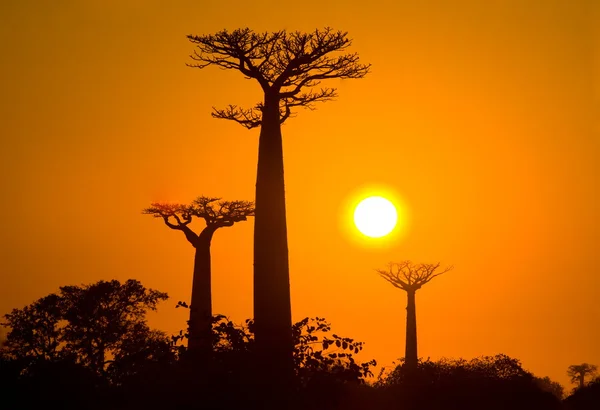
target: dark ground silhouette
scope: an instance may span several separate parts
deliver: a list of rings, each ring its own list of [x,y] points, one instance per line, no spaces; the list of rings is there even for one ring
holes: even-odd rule
[[[214,316],[212,322],[213,355],[201,373],[210,377],[198,376],[198,364],[186,349],[187,333],[183,331],[171,337],[146,325],[145,312],[167,298],[167,294],[144,288],[138,281],[130,280],[123,283],[116,281],[102,281],[92,285],[61,287],[60,292],[46,296],[22,309],[15,309],[5,316],[9,331],[0,349],[0,393],[2,409],[35,409],[43,407],[70,409],[264,409],[265,398],[261,396],[263,382],[257,380],[256,362],[255,325],[252,319],[238,326],[221,314]],[[560,393],[549,379],[537,378],[522,368],[519,360],[503,355],[470,359],[420,360],[410,378],[403,360],[387,374],[381,374],[376,382],[367,383],[376,361],[358,362],[354,356],[363,349],[363,343],[332,333],[330,324],[323,318],[304,318],[293,325],[294,361],[293,389],[287,398],[291,409],[463,409],[563,409],[568,410],[597,409],[600,402],[600,381],[589,382],[561,402]]]

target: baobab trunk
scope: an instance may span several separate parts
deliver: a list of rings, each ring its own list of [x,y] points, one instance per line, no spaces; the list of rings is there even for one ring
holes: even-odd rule
[[[254,303],[255,339],[258,358],[265,377],[270,382],[284,383],[291,378],[293,370],[293,350],[291,328],[291,310],[286,217],[282,139],[278,98],[266,94],[259,141],[255,205],[254,250]]]
[[[190,353],[197,356],[206,358],[212,350],[212,311],[211,288],[211,257],[210,250],[211,242],[215,229],[207,226],[201,233],[198,238],[194,241],[195,255],[191,302],[190,309],[189,338],[189,342],[188,346]]]
[[[413,372],[417,367],[418,362],[417,343],[416,313],[416,302],[415,300],[416,290],[407,290],[407,309],[406,334],[405,357],[405,364],[407,372]]]

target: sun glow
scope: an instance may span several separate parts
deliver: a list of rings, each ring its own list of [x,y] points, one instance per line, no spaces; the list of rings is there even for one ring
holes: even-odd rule
[[[368,237],[377,238],[388,235],[396,226],[398,219],[398,215],[395,206],[387,199],[380,196],[373,196],[365,199],[360,202],[355,209],[354,214],[354,221],[355,225],[360,232]]]

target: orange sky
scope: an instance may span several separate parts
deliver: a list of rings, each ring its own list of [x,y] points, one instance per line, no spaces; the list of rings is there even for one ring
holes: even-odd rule
[[[129,0],[59,1],[1,1],[0,6],[0,155],[3,227],[0,236],[0,314],[22,306],[65,285],[131,277],[172,296],[151,319],[154,325],[172,333],[184,327],[187,312],[173,308],[177,300],[190,300],[193,250],[182,235],[140,211],[154,201],[189,201],[199,195],[253,200],[258,133],[210,116],[211,106],[253,104],[261,99],[259,87],[235,72],[185,67],[193,47],[184,36],[248,26],[257,30],[308,30],[329,25],[349,32],[363,61],[373,63],[372,72],[364,80],[331,81],[339,90],[339,100],[318,106],[316,111],[301,111],[283,127],[293,310],[294,319],[319,315],[331,321],[336,332],[367,343],[362,357],[388,365],[404,352],[405,295],[377,276],[374,270],[392,261],[439,262],[456,266],[452,272],[436,279],[417,293],[419,355],[432,358],[504,353],[521,359],[526,369],[568,385],[567,366],[584,361],[600,365],[600,207],[598,179],[600,174],[599,35],[591,23],[600,19],[590,0],[399,1],[261,1],[249,2]],[[218,231],[213,240],[213,309],[239,322],[252,315],[252,225],[251,221]],[[347,206],[364,190],[382,190],[403,199],[409,216],[404,232],[377,248],[358,240],[350,229]]]

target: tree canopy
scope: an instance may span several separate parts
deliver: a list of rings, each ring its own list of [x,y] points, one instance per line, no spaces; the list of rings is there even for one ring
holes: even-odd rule
[[[278,100],[280,112],[280,123],[286,122],[295,107],[304,107],[312,109],[315,103],[330,100],[337,96],[337,89],[330,87],[321,87],[316,90],[323,80],[336,78],[345,79],[362,78],[369,72],[370,64],[360,64],[358,53],[345,53],[332,57],[333,52],[344,52],[352,43],[347,32],[337,31],[328,27],[307,33],[297,31],[291,32],[285,30],[258,33],[248,28],[237,29],[233,31],[223,30],[214,34],[198,36],[190,35],[186,36],[197,48],[190,57],[195,62],[187,65],[192,67],[203,68],[212,65],[225,69],[233,69],[241,72],[246,78],[256,80],[260,85],[264,93]],[[264,103],[260,101],[254,108],[242,108],[235,105],[230,105],[223,109],[213,109],[213,117],[235,121],[248,129],[261,126]]]
[[[133,355],[150,357],[160,351],[159,346],[168,345],[168,339],[164,333],[152,330],[146,324],[146,311],[155,310],[159,302],[169,298],[165,293],[146,288],[137,280],[128,280],[123,283],[116,280],[98,282],[90,285],[60,287],[60,291],[46,296],[21,309],[14,309],[4,316],[6,322],[1,323],[9,328],[4,348],[5,355],[31,364],[47,361],[71,360],[84,366],[97,374],[104,375],[114,372],[115,366],[122,366]],[[149,350],[149,346],[153,346],[159,350]]]
[[[389,282],[395,287],[405,290],[417,290],[434,278],[443,274],[453,269],[453,267],[449,267],[439,271],[440,263],[432,264],[415,264],[410,261],[403,261],[398,263],[389,263],[388,270],[376,269],[380,276]]]

